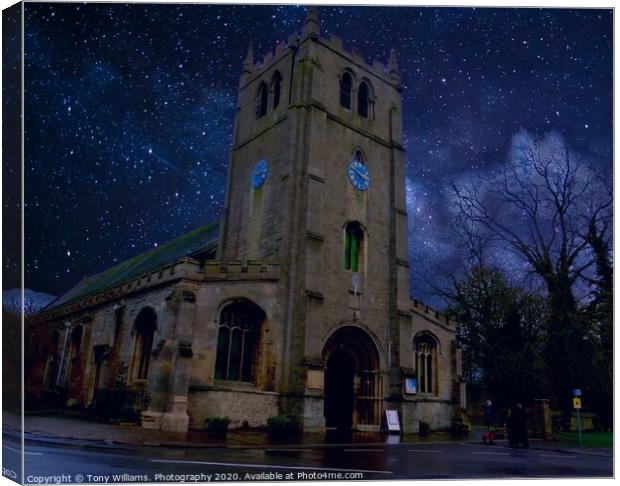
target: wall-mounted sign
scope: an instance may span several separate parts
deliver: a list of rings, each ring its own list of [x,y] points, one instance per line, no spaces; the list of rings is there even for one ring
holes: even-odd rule
[[[321,370],[317,370],[311,369],[307,371],[307,387],[310,389],[323,390],[324,386],[324,372]]]
[[[408,394],[416,394],[417,392],[417,378],[415,377],[407,377],[405,380],[405,393]]]

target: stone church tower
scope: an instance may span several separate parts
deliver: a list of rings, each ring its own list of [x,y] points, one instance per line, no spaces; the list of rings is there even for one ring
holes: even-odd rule
[[[378,427],[383,399],[396,401],[388,406],[397,408],[402,396],[401,367],[413,368],[410,338],[412,331],[410,305],[404,151],[402,144],[402,107],[400,79],[394,50],[387,67],[378,62],[369,65],[359,53],[344,51],[339,38],[322,39],[315,7],[309,10],[299,39],[295,34],[266,56],[261,65],[254,65],[252,49],[248,54],[240,86],[225,211],[219,251],[222,260],[278,259],[282,271],[278,289],[283,336],[278,381],[286,413],[304,416],[306,426],[321,428],[326,420],[337,423],[341,412],[358,427]],[[324,392],[340,393],[334,401],[351,402],[354,413],[340,411],[324,404]],[[353,375],[353,389],[342,393],[347,386],[346,372]]]
[[[410,298],[400,75],[393,50],[387,64],[369,63],[358,53],[344,50],[341,39],[322,37],[315,7],[309,9],[301,30],[256,63],[250,47],[240,81],[224,211],[216,243],[210,243],[210,227],[201,228],[80,284],[48,307],[45,316],[55,333],[56,351],[42,367],[41,383],[69,386],[70,402],[95,407],[98,395],[118,382],[146,385],[151,399],[142,414],[142,426],[170,430],[201,428],[206,418],[228,415],[234,425],[263,426],[271,415],[296,416],[307,431],[334,428],[379,431],[385,409],[398,411],[402,430],[414,433],[422,420],[434,428],[447,427],[466,405],[454,322]]]

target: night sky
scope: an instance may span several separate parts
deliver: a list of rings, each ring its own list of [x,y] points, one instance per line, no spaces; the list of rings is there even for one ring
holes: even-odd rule
[[[222,6],[194,5],[26,4],[26,287],[58,295],[88,276],[220,217],[238,83],[249,42],[253,42],[257,59],[300,27],[306,8],[294,6]],[[458,265],[462,256],[452,228],[452,213],[447,192],[452,182],[467,180],[505,163],[513,136],[522,128],[538,137],[553,129],[563,135],[572,148],[602,167],[612,168],[612,10],[324,7],[318,10],[323,32],[342,36],[346,47],[357,46],[369,59],[387,60],[390,47],[396,47],[403,83],[412,294],[432,304],[442,305],[432,288],[442,284],[442,270]]]

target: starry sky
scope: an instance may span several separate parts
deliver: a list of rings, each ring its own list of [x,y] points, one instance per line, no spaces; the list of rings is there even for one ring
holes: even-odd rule
[[[306,8],[300,6],[154,5],[26,3],[26,170],[26,287],[59,295],[86,277],[206,223],[220,218],[238,82],[249,42],[258,58],[300,27]],[[612,168],[612,10],[349,7],[320,7],[321,32],[341,36],[347,48],[358,47],[369,61],[376,58],[386,62],[392,45],[397,51],[403,86],[412,294],[434,305],[443,305],[434,290],[443,277],[440,270],[458,265],[462,256],[452,225],[453,212],[446,193],[451,184],[504,164],[513,138],[520,129],[541,136],[554,129],[577,151],[603,167]]]

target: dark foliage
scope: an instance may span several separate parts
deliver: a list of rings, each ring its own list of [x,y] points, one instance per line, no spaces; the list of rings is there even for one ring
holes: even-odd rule
[[[230,422],[230,418],[226,416],[220,417],[207,418],[204,423],[204,429],[210,437],[222,438],[226,437],[228,429]]]

